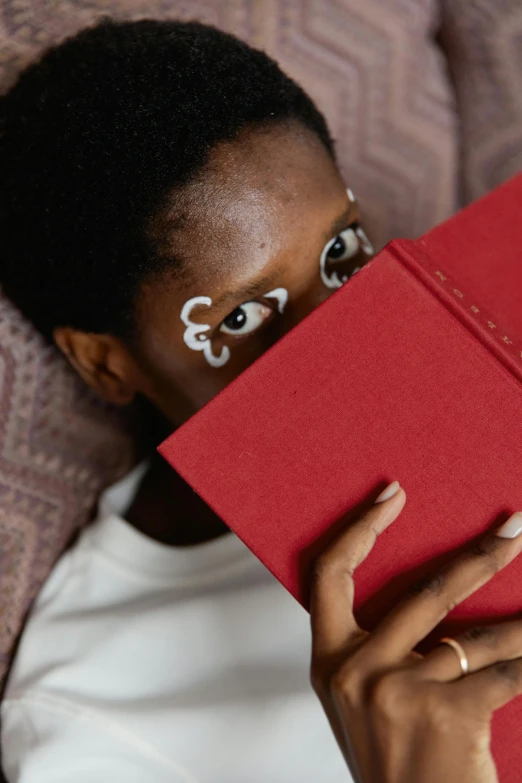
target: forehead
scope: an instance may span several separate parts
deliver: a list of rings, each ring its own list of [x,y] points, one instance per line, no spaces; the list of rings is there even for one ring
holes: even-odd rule
[[[155,227],[155,233],[161,234],[162,251],[181,260],[183,288],[192,293],[195,286],[200,290],[220,289],[269,272],[270,262],[285,263],[284,255],[297,243],[302,245],[303,235],[317,227],[330,224],[334,207],[345,199],[344,185],[333,160],[316,135],[304,127],[293,124],[245,131],[234,141],[222,143],[213,150],[204,169],[162,213]]]

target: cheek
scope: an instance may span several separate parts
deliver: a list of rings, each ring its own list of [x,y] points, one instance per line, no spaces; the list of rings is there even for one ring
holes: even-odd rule
[[[216,368],[209,366],[201,352],[192,351],[184,344],[179,344],[157,334],[153,336],[149,334],[142,342],[137,359],[141,374],[140,391],[147,398],[175,425],[180,424],[192,415],[224,388],[244,367],[238,367],[237,358],[232,350],[229,362],[224,367]]]

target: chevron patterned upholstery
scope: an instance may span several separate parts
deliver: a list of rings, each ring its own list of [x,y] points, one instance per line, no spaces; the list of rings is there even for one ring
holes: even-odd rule
[[[6,91],[21,68],[44,48],[108,13],[120,17],[198,18],[232,32],[267,51],[310,92],[329,120],[346,180],[359,197],[369,234],[379,248],[393,236],[416,236],[455,211],[461,201],[480,194],[522,166],[522,7],[519,0],[184,0],[5,0],[0,5],[0,86]],[[132,440],[122,418],[104,406],[80,385],[54,350],[46,345],[7,300],[0,298],[0,687],[28,606],[73,532],[87,520],[100,489],[123,472],[133,459]]]
[[[463,172],[461,196],[466,202],[474,200],[522,169],[522,2],[518,0],[442,0],[441,38],[447,52],[448,60],[455,83],[461,140],[460,165]]]

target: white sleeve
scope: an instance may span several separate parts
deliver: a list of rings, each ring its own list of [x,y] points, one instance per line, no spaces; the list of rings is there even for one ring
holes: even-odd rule
[[[110,723],[93,717],[84,711],[62,709],[57,705],[40,698],[26,698],[5,701],[2,707],[2,766],[8,783],[99,783],[114,783],[119,780],[128,783],[198,783],[191,775],[157,753],[155,749],[129,733]]]

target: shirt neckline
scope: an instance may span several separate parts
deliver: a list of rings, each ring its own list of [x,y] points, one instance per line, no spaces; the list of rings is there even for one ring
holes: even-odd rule
[[[229,576],[238,570],[242,571],[257,561],[243,542],[231,532],[204,543],[183,547],[176,547],[161,543],[147,536],[127,522],[123,515],[130,505],[148,466],[148,461],[137,466],[126,476],[103,493],[100,499],[98,517],[85,532],[85,544],[97,550],[121,566],[131,569],[136,577],[156,578],[173,583],[186,582],[205,582],[216,579],[221,572]]]

